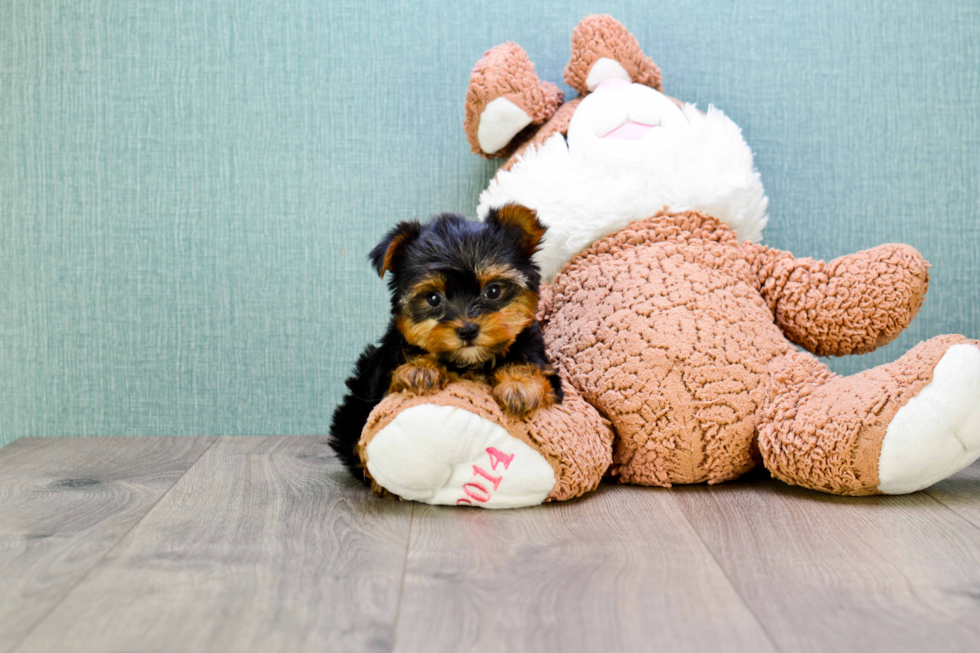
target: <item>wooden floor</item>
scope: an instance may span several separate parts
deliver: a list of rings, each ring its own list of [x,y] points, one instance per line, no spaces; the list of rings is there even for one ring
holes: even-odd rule
[[[588,651],[980,651],[980,466],[975,466],[925,492],[903,497],[848,499],[798,490],[760,476],[739,483],[666,489],[608,486],[576,502],[500,512],[435,507],[375,498],[343,472],[321,437],[143,438],[21,439],[0,450],[0,652],[175,651]]]

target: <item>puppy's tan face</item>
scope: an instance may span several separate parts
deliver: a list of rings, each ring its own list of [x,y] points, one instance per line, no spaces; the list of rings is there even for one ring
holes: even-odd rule
[[[538,294],[524,287],[527,281],[519,271],[506,265],[480,265],[471,272],[452,270],[431,273],[415,282],[401,300],[397,326],[407,341],[460,367],[476,367],[506,353],[519,334],[533,322],[538,302]]]
[[[380,276],[391,269],[392,309],[397,327],[409,343],[460,367],[477,367],[507,353],[519,335],[533,323],[538,301],[540,272],[532,260],[546,231],[532,209],[514,203],[490,210],[483,222],[471,221],[457,214],[441,214],[425,226],[415,222],[401,222],[371,251],[370,258]]]

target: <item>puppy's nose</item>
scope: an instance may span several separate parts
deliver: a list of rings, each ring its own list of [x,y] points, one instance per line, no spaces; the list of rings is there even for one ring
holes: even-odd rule
[[[480,328],[477,324],[471,323],[467,323],[456,329],[457,336],[463,341],[468,343],[474,340],[480,332]]]

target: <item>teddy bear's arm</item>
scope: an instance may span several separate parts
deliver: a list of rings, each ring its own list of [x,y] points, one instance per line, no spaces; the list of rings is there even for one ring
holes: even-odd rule
[[[757,285],[777,324],[789,340],[820,356],[838,356],[869,352],[893,340],[913,319],[921,306],[928,284],[928,264],[918,251],[908,245],[889,244],[837,258],[828,263],[807,258],[795,259],[791,253],[747,243],[744,247],[753,267]]]

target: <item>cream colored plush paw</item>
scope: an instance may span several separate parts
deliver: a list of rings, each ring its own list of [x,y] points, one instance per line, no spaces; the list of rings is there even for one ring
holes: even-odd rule
[[[970,344],[959,344],[949,348],[936,366],[931,382],[898,411],[889,425],[883,441],[879,463],[879,491],[886,494],[905,494],[925,488],[967,467],[980,457],[980,348]]]
[[[544,457],[524,442],[512,436],[501,426],[464,409],[423,403],[406,409],[372,438],[366,447],[366,466],[373,479],[385,489],[403,498],[436,505],[464,505],[488,508],[510,508],[537,505],[543,502],[555,486],[555,475],[552,467]]]

